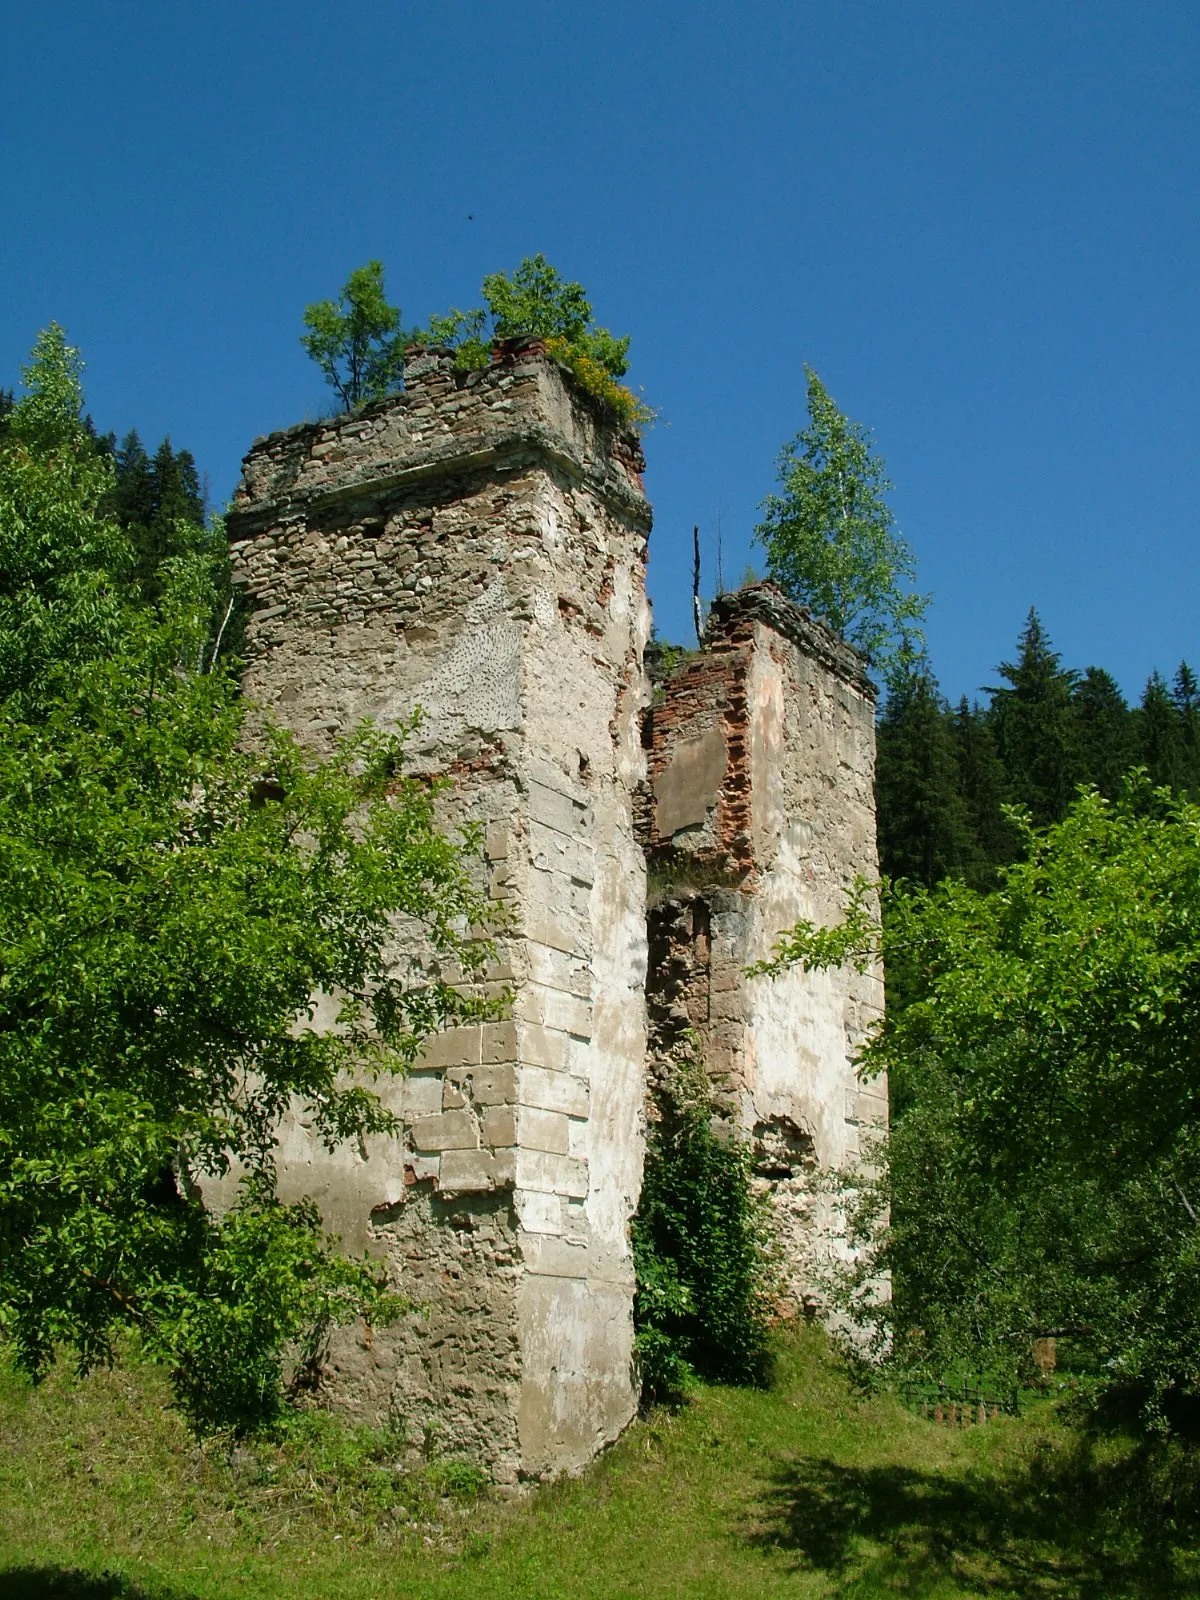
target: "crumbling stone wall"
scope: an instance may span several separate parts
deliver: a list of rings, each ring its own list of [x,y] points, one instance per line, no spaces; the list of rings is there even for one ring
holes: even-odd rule
[[[319,749],[367,716],[389,729],[424,711],[411,753],[416,769],[455,777],[447,816],[483,825],[489,890],[512,919],[489,982],[513,992],[505,1019],[435,1036],[409,1077],[380,1085],[406,1133],[325,1152],[295,1117],[280,1130],[276,1169],[283,1198],[312,1194],[348,1248],[374,1250],[414,1309],[392,1328],[346,1332],[330,1350],[328,1395],[355,1416],[402,1422],[415,1451],[473,1456],[506,1482],[581,1466],[633,1416],[631,1219],[640,1191],[648,1068],[698,1046],[729,1125],[747,1134],[781,1222],[789,1306],[811,1301],[814,1254],[841,1245],[811,1182],[816,1167],[855,1160],[861,1126],[885,1120],[886,1088],[858,1085],[851,1058],[882,1005],[881,976],[834,973],[747,980],[743,973],[797,917],[836,921],[854,875],[875,876],[873,691],[855,654],[767,584],[716,601],[702,651],[664,679],[651,708],[643,661],[648,629],[644,576],[650,520],[636,439],[613,428],[535,340],[505,346],[484,373],[456,374],[449,351],[413,353],[403,394],[335,420],[303,425],[255,442],[228,522],[236,581],[248,599],[246,692],[257,706]]]
[[[750,1137],[759,1179],[771,1192],[780,1232],[786,1292],[782,1309],[817,1308],[813,1271],[821,1254],[846,1249],[837,1214],[812,1183],[818,1167],[853,1165],[864,1152],[861,1131],[886,1124],[886,1083],[859,1083],[853,1059],[882,1006],[882,973],[792,971],[778,978],[746,979],[743,969],[769,955],[778,933],[802,917],[828,924],[841,920],[846,890],[857,875],[877,877],[874,803],[874,691],[855,652],[767,583],[718,598],[711,611],[703,649],[660,682],[644,733],[649,755],[649,802],[641,808],[650,863],[648,1003],[652,1060],[698,1049],[728,1124]]]
[[[448,351],[413,357],[403,393],[348,417],[294,428],[254,443],[228,524],[237,583],[250,599],[245,690],[257,704],[319,748],[366,716],[394,728],[419,704],[425,714],[414,752],[419,769],[455,775],[455,813],[485,825],[491,892],[514,917],[501,964],[489,977],[515,995],[508,1019],[435,1037],[412,1076],[383,1087],[407,1124],[403,1144],[380,1138],[327,1155],[295,1121],[281,1131],[277,1165],[282,1194],[312,1193],[348,1246],[372,1246],[416,1309],[396,1327],[347,1335],[333,1349],[334,1396],[358,1415],[402,1420],[414,1445],[483,1459],[503,1481],[579,1466],[620,1431],[635,1410],[628,1224],[640,1190],[645,1051],[644,857],[633,831],[632,795],[645,770],[639,735],[648,616],[643,581],[650,519],[636,440],[613,429],[535,341],[508,347],[486,372],[456,375]]]

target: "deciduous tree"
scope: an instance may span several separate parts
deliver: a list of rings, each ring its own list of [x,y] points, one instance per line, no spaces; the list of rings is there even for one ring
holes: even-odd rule
[[[815,371],[806,367],[809,423],[781,452],[778,467],[780,491],[766,498],[756,536],[766,550],[768,575],[795,600],[821,615],[884,672],[922,654],[921,622],[928,600],[911,589],[916,560],[897,528],[886,498],[892,487],[881,460],[873,451],[869,431],[840,412]]]
[[[1200,1393],[1200,960],[1194,932],[1200,916],[1200,807],[1149,785],[1143,773],[1116,802],[1086,791],[1058,824],[1027,832],[1025,859],[1003,869],[996,892],[984,896],[948,879],[933,890],[891,889],[881,932],[871,925],[864,889],[855,896],[840,930],[799,925],[780,940],[777,964],[829,965],[907,951],[908,1004],[887,1016],[863,1053],[866,1074],[885,1069],[904,1085],[906,1108],[880,1151],[881,1177],[851,1175],[862,1256],[842,1280],[843,1308],[853,1310],[902,1364],[938,1376],[968,1363],[1018,1375],[1029,1367],[1033,1339],[1051,1335],[1066,1341],[1078,1369],[1140,1395],[1148,1420],[1160,1419],[1174,1395]],[[892,1275],[892,1302],[881,1308],[871,1287],[885,1269]]]
[[[0,1327],[35,1373],[64,1345],[85,1364],[108,1359],[118,1331],[131,1328],[172,1367],[179,1396],[198,1426],[245,1424],[277,1404],[284,1346],[318,1338],[324,1325],[385,1305],[374,1269],[335,1254],[311,1205],[283,1206],[273,1196],[273,1139],[280,1116],[294,1103],[326,1142],[393,1132],[397,1123],[368,1085],[374,1075],[403,1069],[431,1029],[482,1015],[486,1004],[437,977],[441,961],[477,974],[488,947],[469,932],[487,916],[470,871],[473,836],[450,838],[435,823],[436,790],[402,775],[403,737],[359,729],[321,761],[279,730],[252,753],[236,683],[224,672],[194,670],[212,608],[211,567],[195,549],[165,562],[158,601],[147,607],[130,579],[136,554],[121,526],[102,515],[113,472],[80,423],[79,361],[55,327],[42,336],[0,455]],[[222,1218],[203,1209],[196,1186],[234,1164],[246,1175],[237,1207]],[[311,1025],[319,995],[337,996],[341,1025],[330,1033]],[[394,954],[399,923],[410,931],[408,965]]]
[[[306,306],[303,320],[308,331],[300,340],[348,411],[367,401],[378,399],[399,387],[403,377],[405,336],[401,330],[401,311],[386,301],[383,262],[373,259],[351,273],[337,301],[324,300]]]

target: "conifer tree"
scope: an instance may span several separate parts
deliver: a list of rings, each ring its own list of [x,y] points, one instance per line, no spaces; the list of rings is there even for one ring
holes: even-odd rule
[[[910,673],[892,686],[878,729],[876,786],[881,868],[886,876],[931,887],[947,876],[972,877],[982,863],[961,785],[953,725],[932,673],[923,668]]]
[[[150,458],[136,429],[131,429],[112,451],[114,471],[113,485],[104,508],[127,531],[147,529],[154,514],[154,484]]]
[[[1181,718],[1166,682],[1156,669],[1147,681],[1137,713],[1137,726],[1140,761],[1146,768],[1153,783],[1157,786],[1181,787],[1184,766],[1183,759]]]
[[[1200,683],[1186,661],[1182,660],[1173,680],[1172,696],[1178,716],[1180,743],[1181,785],[1192,799],[1200,793]]]
[[[991,721],[1014,801],[1028,810],[1037,826],[1060,820],[1066,814],[1081,776],[1081,761],[1072,699],[1077,673],[1063,669],[1035,609],[1031,610],[1019,640],[1017,661],[1000,665],[998,670],[1009,686],[992,689]]]
[[[168,437],[162,441],[150,465],[151,504],[149,516],[142,525],[131,529],[139,553],[138,576],[152,596],[157,575],[165,560],[183,553],[194,541],[196,530],[204,525],[204,501],[193,456],[186,450],[175,452]]]
[[[1111,800],[1119,794],[1125,774],[1138,762],[1137,742],[1132,714],[1114,678],[1104,669],[1089,666],[1075,687],[1072,698],[1080,759],[1079,780],[1094,786]]]
[[[991,887],[998,868],[1019,858],[1021,847],[1020,835],[1003,811],[1010,798],[1008,782],[986,711],[963,695],[954,714],[952,725],[958,762],[960,787],[967,810],[976,847],[975,864],[966,876],[973,888],[982,890]]]

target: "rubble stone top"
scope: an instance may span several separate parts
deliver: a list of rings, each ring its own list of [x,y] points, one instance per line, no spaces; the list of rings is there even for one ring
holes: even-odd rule
[[[404,391],[330,419],[302,423],[255,440],[243,464],[243,477],[234,495],[233,516],[239,529],[246,531],[334,499],[402,487],[470,467],[501,470],[510,462],[536,458],[570,480],[586,484],[623,515],[648,531],[652,516],[642,483],[644,460],[637,435],[615,424],[539,341],[515,340],[497,348],[491,365],[482,371],[456,372],[452,350],[413,348],[407,365]]]
[[[843,639],[822,619],[814,617],[809,609],[794,602],[773,582],[766,580],[717,596],[712,602],[705,631],[704,646],[706,650],[719,649],[738,634],[747,620],[759,621],[796,645],[800,650],[872,700],[877,697],[877,688],[868,675],[864,657]]]

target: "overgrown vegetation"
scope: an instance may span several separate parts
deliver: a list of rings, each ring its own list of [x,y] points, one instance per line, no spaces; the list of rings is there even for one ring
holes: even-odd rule
[[[400,309],[386,302],[383,264],[375,259],[351,273],[338,301],[325,300],[305,307],[302,343],[347,411],[402,387],[406,346],[431,345],[453,348],[456,368],[463,373],[488,367],[493,347],[500,341],[526,337],[544,340],[548,352],[570,369],[578,383],[619,424],[639,430],[653,420],[654,413],[621,379],[628,373],[629,336],[616,337],[594,321],[592,305],[581,283],[564,280],[541,253],[524,259],[510,276],[501,270],[483,277],[483,306],[432,316],[427,327],[402,330]]]
[[[843,1307],[892,1351],[892,1363],[938,1376],[963,1358],[1018,1377],[1029,1377],[1034,1339],[1056,1337],[1096,1393],[1118,1392],[1135,1400],[1147,1425],[1163,1427],[1200,1397],[1200,1144],[1197,1086],[1200,1081],[1200,808],[1140,777],[1114,802],[1094,792],[1081,794],[1061,822],[1040,831],[1014,818],[1024,835],[1023,859],[1003,869],[990,896],[949,879],[932,890],[894,886],[887,893],[882,931],[873,926],[859,896],[842,930],[797,928],[781,946],[781,959],[816,966],[894,957],[905,978],[905,1005],[893,1008],[863,1053],[864,1072],[888,1071],[897,1112],[878,1180],[858,1188],[854,1216],[863,1253],[843,1288]],[[881,1270],[892,1273],[892,1301],[878,1307],[866,1287]]]
[[[176,1395],[196,1427],[249,1426],[277,1410],[284,1348],[317,1340],[332,1323],[391,1310],[374,1266],[341,1258],[309,1205],[283,1206],[273,1195],[273,1145],[279,1118],[295,1102],[326,1143],[395,1131],[397,1123],[362,1078],[403,1069],[432,1029],[485,1014],[490,1005],[439,979],[420,960],[431,955],[478,975],[490,946],[464,931],[487,924],[487,902],[470,873],[476,838],[447,838],[435,825],[436,790],[403,776],[404,739],[359,729],[321,761],[286,733],[269,729],[253,754],[235,676],[216,655],[211,541],[177,519],[171,553],[146,580],[131,531],[106,513],[115,489],[112,461],[83,423],[78,356],[55,326],[42,335],[0,444],[0,1328],[29,1372],[43,1373],[62,1347],[86,1367],[109,1360],[115,1337],[132,1328],[174,1374]],[[236,1166],[245,1174],[236,1204],[223,1217],[203,1208],[195,1183]],[[392,948],[398,914],[422,934],[410,970],[396,970]],[[339,996],[339,1028],[313,1028],[315,995]]]
[[[431,319],[427,330],[415,330],[411,339],[454,347],[456,365],[461,371],[486,367],[495,342],[520,337],[544,339],[548,352],[569,367],[579,383],[617,422],[638,428],[652,421],[653,413],[621,379],[628,373],[629,336],[617,337],[594,322],[592,305],[581,283],[564,280],[541,253],[523,259],[511,276],[501,271],[486,275],[481,286],[485,305],[465,312],[456,309]]]
[[[647,906],[652,909],[663,900],[688,889],[716,889],[724,887],[735,887],[743,881],[743,875],[721,863],[700,859],[692,852],[672,850],[656,854],[647,863]]]
[[[649,1124],[641,1198],[632,1229],[637,1285],[635,1304],[636,1344],[645,1403],[678,1403],[698,1379],[728,1383],[761,1383],[769,1376],[770,1232],[768,1204],[754,1191],[749,1150],[739,1137],[720,1138],[714,1128],[714,1108],[702,1065],[690,1058],[663,1065],[653,1093],[654,1116]]]
[[[1190,1443],[1143,1436],[1118,1416],[1074,1418],[1066,1387],[1029,1400],[1021,1417],[958,1430],[920,1419],[885,1392],[866,1397],[852,1390],[818,1330],[806,1329],[778,1340],[775,1381],[769,1389],[697,1386],[689,1406],[642,1419],[580,1477],[512,1499],[483,1491],[470,1469],[455,1461],[410,1462],[404,1439],[312,1414],[233,1443],[226,1435],[197,1445],[172,1409],[158,1369],[128,1363],[81,1380],[61,1367],[39,1387],[0,1365],[0,1591],[16,1600],[309,1600],[315,1595],[351,1600],[408,1594],[446,1600],[611,1600],[613,1596],[845,1600],[900,1594],[970,1600],[1189,1600],[1200,1586],[1197,1459]]]

